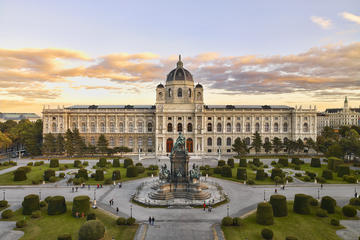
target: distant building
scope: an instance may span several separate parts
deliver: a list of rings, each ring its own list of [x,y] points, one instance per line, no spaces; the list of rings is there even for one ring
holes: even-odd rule
[[[338,128],[342,126],[360,126],[360,107],[358,108],[350,108],[349,106],[347,97],[345,97],[344,104],[343,108],[331,108],[327,109],[322,113],[318,113],[317,120],[318,118],[317,124],[318,122],[318,133],[320,134],[322,129],[326,126],[328,126],[334,128]]]
[[[27,119],[31,121],[31,122],[35,122],[37,120],[42,119],[41,117],[34,113],[0,113],[0,122],[4,122],[8,120],[12,120],[18,122],[24,119]]]

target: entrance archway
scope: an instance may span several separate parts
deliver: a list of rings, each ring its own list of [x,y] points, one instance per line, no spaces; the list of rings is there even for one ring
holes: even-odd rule
[[[193,140],[190,138],[189,137],[186,141],[186,147],[188,151],[189,152],[193,152]]]
[[[168,140],[167,138],[166,145],[166,150],[167,152],[171,152],[173,147],[173,139],[169,138]]]

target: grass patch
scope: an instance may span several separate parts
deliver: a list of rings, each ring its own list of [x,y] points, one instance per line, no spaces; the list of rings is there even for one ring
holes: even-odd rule
[[[61,215],[49,216],[47,214],[47,209],[45,208],[41,209],[42,215],[40,219],[34,219],[29,216],[22,215],[22,209],[17,210],[14,216],[8,221],[17,221],[25,218],[27,225],[24,229],[17,229],[24,231],[24,235],[20,240],[31,240],[35,239],[40,240],[56,239],[58,235],[65,233],[71,234],[73,240],[78,239],[78,233],[79,229],[84,222],[86,222],[86,218],[75,218],[71,216],[72,203],[67,203],[67,212]],[[92,209],[91,211],[96,214],[97,220],[99,220],[105,225],[106,233],[104,240],[111,240],[111,238],[129,240],[134,238],[138,225],[128,226],[118,226],[115,222],[116,218],[99,209]]]
[[[0,168],[0,170],[3,170],[11,167],[15,167],[12,165],[7,165],[9,166],[1,165]]]
[[[226,240],[243,240],[247,239],[258,240],[264,240],[261,236],[261,231],[264,227],[271,229],[274,233],[274,240],[282,240],[286,238],[286,236],[293,236],[300,240],[301,239],[331,240],[341,240],[341,238],[336,235],[336,231],[344,227],[341,226],[332,226],[329,221],[333,218],[341,220],[346,219],[352,219],[342,216],[340,207],[336,207],[336,212],[324,218],[317,217],[315,214],[318,207],[311,207],[311,215],[303,215],[297,214],[292,211],[293,203],[289,201],[288,206],[289,211],[287,217],[274,217],[274,224],[270,226],[264,226],[256,223],[256,212],[250,215],[243,220],[243,225],[239,227],[232,226],[230,227],[222,227]]]

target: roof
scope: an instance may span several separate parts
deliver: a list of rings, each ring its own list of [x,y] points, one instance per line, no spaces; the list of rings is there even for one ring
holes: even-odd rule
[[[41,119],[39,118],[41,117],[34,113],[0,113],[0,118],[4,119],[5,120],[14,120],[31,119]]]
[[[292,109],[294,108],[284,105],[205,105],[205,108],[208,109],[289,109],[287,110]]]
[[[329,109],[326,109],[325,112],[328,113],[335,113],[342,112],[343,110],[343,108],[333,108]],[[350,108],[350,111],[352,111],[360,113],[360,108]]]
[[[153,105],[75,105],[71,106],[65,108],[67,109],[155,109],[155,106]]]
[[[167,76],[167,80],[165,81],[193,81],[193,78],[191,74],[187,69],[183,68],[183,63],[181,60],[181,55],[179,55],[179,60],[177,63],[177,68],[173,69]]]

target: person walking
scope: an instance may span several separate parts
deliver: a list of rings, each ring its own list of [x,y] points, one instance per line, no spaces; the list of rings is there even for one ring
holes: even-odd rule
[[[206,209],[206,203],[204,201],[203,206],[203,211],[207,210]]]
[[[117,214],[118,216],[119,210],[118,206],[116,209]]]
[[[152,219],[150,215],[148,220],[149,224],[150,226],[152,223]]]
[[[321,189],[323,189],[323,184],[321,184]]]
[[[152,225],[154,225],[155,220],[154,215],[151,220],[152,220]]]

